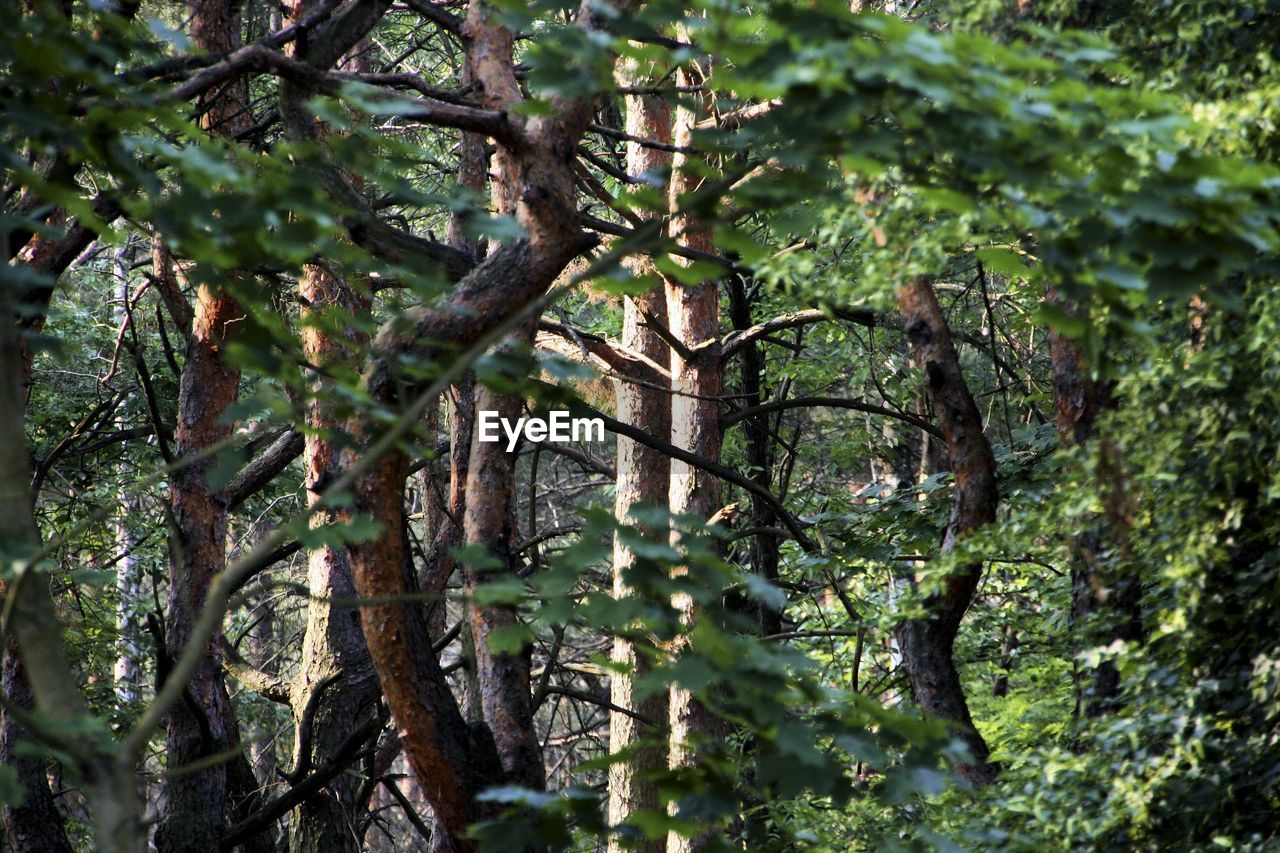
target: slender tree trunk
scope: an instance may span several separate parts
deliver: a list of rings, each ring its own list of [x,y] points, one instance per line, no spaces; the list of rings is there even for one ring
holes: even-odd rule
[[[295,750],[293,772],[322,767],[337,759],[350,736],[376,718],[380,687],[364,640],[358,609],[330,604],[327,599],[356,595],[349,551],[342,545],[322,545],[308,553],[308,603],[300,672],[291,687]],[[369,315],[370,299],[359,288],[319,265],[306,265],[299,282],[302,353],[309,364],[342,372],[369,342],[358,322]],[[294,809],[289,827],[289,848],[296,853],[359,850],[359,778],[343,772]],[[339,468],[347,417],[323,381],[316,381],[308,406],[304,453],[304,481],[309,503],[315,505],[323,488]],[[322,508],[311,517],[312,528],[323,528],[348,521],[349,512]],[[367,72],[368,40],[362,40],[343,61],[350,71]],[[290,126],[291,133],[308,138],[324,138],[329,130],[315,122],[309,127]],[[295,19],[310,9],[311,3],[301,0],[290,9]],[[303,94],[287,86],[281,96],[292,102]]]
[[[508,782],[537,790],[545,789],[546,780],[541,748],[534,729],[530,677],[532,645],[527,642],[514,652],[498,652],[492,647],[496,633],[517,630],[520,620],[514,605],[478,605],[473,598],[476,588],[491,578],[516,576],[520,564],[512,552],[517,530],[515,521],[517,452],[508,452],[503,442],[483,443],[473,438],[466,489],[463,536],[468,546],[480,546],[494,564],[490,567],[463,566],[467,594],[467,612],[484,720],[491,732]],[[520,190],[520,165],[515,153],[499,146],[492,159],[491,206],[500,215],[514,215]],[[474,395],[475,412],[496,411],[502,419],[518,420],[524,399],[477,384]],[[490,57],[506,66],[513,63],[514,36],[506,28],[486,26]],[[521,100],[521,94],[504,75],[500,84],[484,88],[483,103],[491,109],[507,109]],[[506,347],[523,348],[531,344],[537,323],[529,322],[509,338]]]
[[[954,475],[952,508],[940,550],[944,555],[954,550],[959,539],[995,520],[998,500],[994,454],[983,432],[982,420],[963,376],[947,324],[928,279],[918,278],[899,289],[898,298],[907,336],[924,371],[929,397],[945,437]],[[954,643],[963,615],[967,611],[980,580],[982,563],[957,567],[944,582],[942,591],[930,595],[925,602],[927,617],[901,622],[895,633],[915,698],[927,714],[949,722],[956,735],[968,745],[972,761],[957,765],[957,772],[976,785],[993,781],[999,769],[988,761],[989,749],[973,723],[953,657]]]
[[[718,463],[721,449],[718,400],[722,391],[722,368],[719,343],[720,327],[718,286],[715,280],[688,286],[669,280],[665,288],[669,329],[691,354],[689,360],[674,350],[671,356],[671,444]],[[674,683],[669,693],[670,767],[677,768],[697,764],[699,740],[717,738],[722,733],[718,720],[690,691]],[[672,512],[709,519],[721,508],[720,485],[717,477],[679,460],[670,461],[669,506]],[[675,155],[670,190],[673,232],[681,246],[713,253],[711,230],[682,211],[699,188],[700,179],[685,168],[692,165],[689,154]],[[690,108],[677,108],[673,128],[673,144],[684,150],[691,146],[694,123],[703,117]],[[713,840],[710,834],[687,838],[671,833],[666,848],[671,853],[701,849]],[[690,629],[696,621],[695,604],[688,595],[678,595],[673,603]],[[677,86],[695,86],[700,79],[684,67],[676,75]]]
[[[220,762],[186,773],[183,768],[201,759],[239,748],[238,728],[224,681],[216,637],[198,666],[185,695],[170,714],[167,727],[167,776],[163,789],[164,808],[155,841],[161,851],[216,851],[232,805],[229,793],[230,762]],[[174,526],[170,544],[170,582],[165,645],[170,657],[180,654],[201,611],[214,575],[225,567],[227,507],[205,479],[216,461],[207,457],[181,468],[171,481],[171,507]],[[223,415],[237,398],[240,374],[223,359],[223,348],[244,314],[232,296],[215,284],[199,283],[186,359],[180,382],[179,407],[175,438],[179,459],[197,455],[227,438],[232,430]],[[203,50],[216,53],[233,50],[241,44],[239,4],[231,0],[192,0],[192,40]],[[201,126],[213,136],[232,137],[251,126],[247,83],[235,80],[201,103]]]
[[[142,650],[140,639],[142,627],[135,611],[141,592],[141,577],[134,553],[138,540],[129,524],[138,517],[141,508],[137,496],[127,484],[129,470],[122,465],[119,472],[122,479],[120,498],[120,515],[115,521],[116,546],[120,554],[116,567],[117,614],[116,619],[117,639],[116,643],[117,655],[113,673],[117,701],[123,705],[131,705],[139,700],[142,681]],[[117,328],[122,328],[128,317],[129,286],[128,281],[129,264],[126,244],[117,252],[114,264],[115,281],[113,319]],[[125,423],[119,422],[119,429],[125,429]]]
[[[746,459],[750,478],[766,489],[772,489],[773,445],[768,412],[747,418],[744,424],[746,439]],[[765,365],[764,357],[755,340],[743,347],[740,356],[740,405],[750,408],[761,404]],[[780,540],[774,533],[764,532],[752,536],[750,540],[750,562],[752,571],[771,583],[778,581],[780,559]],[[743,276],[734,274],[729,281],[729,300],[732,324],[735,329],[748,329],[752,324],[751,303]],[[772,507],[761,496],[753,494],[750,499],[750,526],[764,530],[778,527],[778,518]],[[780,633],[783,613],[755,603],[761,635]]]
[[[660,732],[647,729],[630,714],[610,711],[610,752],[637,749],[630,758],[610,765],[608,815],[610,825],[618,826],[639,810],[656,811],[660,808],[659,792],[651,774],[668,766],[665,747],[655,739]],[[621,436],[617,437],[615,517],[624,523],[636,504],[664,505],[669,491],[669,459],[663,454]],[[654,372],[639,377],[645,384],[623,381],[616,382],[617,418],[658,437],[670,435],[671,397],[659,387],[668,384],[669,379]],[[613,641],[612,660],[630,671],[613,673],[610,683],[611,703],[664,726],[667,718],[667,695],[658,692],[642,698],[636,695],[635,681],[651,669],[651,658],[637,653],[633,640],[619,635]],[[645,294],[625,299],[621,344],[660,365],[670,361],[668,346],[645,322],[645,314],[666,325],[667,317],[664,291],[659,287]],[[627,96],[626,101],[626,131],[633,136],[664,141],[671,139],[671,109],[662,98],[654,96]],[[670,154],[634,143],[627,144],[627,174],[637,177],[658,174],[670,165]],[[616,597],[631,595],[625,575],[635,562],[634,554],[616,537],[613,560],[613,592]],[[624,85],[644,83],[633,67],[625,66],[619,76]],[[664,846],[661,839],[633,843],[628,849],[659,851]],[[610,835],[609,848],[612,853],[623,850],[618,837]],[[632,260],[633,268],[641,273],[648,264],[640,258]],[[654,742],[636,749],[642,737]]]

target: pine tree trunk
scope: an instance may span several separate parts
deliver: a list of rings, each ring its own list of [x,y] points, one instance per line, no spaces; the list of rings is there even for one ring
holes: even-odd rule
[[[336,760],[349,738],[377,718],[380,687],[363,636],[358,608],[332,605],[327,599],[356,596],[350,554],[345,546],[325,544],[308,553],[308,604],[300,670],[291,688],[295,749],[293,772],[322,767]],[[369,316],[369,296],[320,265],[306,265],[299,282],[302,351],[307,364],[339,371],[352,364],[369,340],[357,322]],[[360,779],[342,772],[293,810],[289,828],[289,849],[295,853],[358,851],[360,843],[357,827],[362,821],[359,799]],[[311,506],[340,467],[346,416],[333,402],[339,399],[323,381],[315,382],[308,405],[303,460],[305,489]],[[323,528],[349,521],[349,511],[322,508],[311,517],[312,528]],[[367,72],[368,40],[362,40],[344,59],[342,65],[355,72]],[[329,129],[317,122],[308,125],[290,124],[290,133],[305,138],[324,139]],[[288,85],[282,92],[286,112],[304,93]],[[294,3],[292,14],[296,18],[311,7],[306,1]],[[357,321],[334,330],[345,318]]]
[[[466,545],[479,545],[494,561],[493,568],[479,569],[472,565],[464,565],[470,622],[484,720],[492,733],[507,782],[536,790],[546,788],[541,748],[534,731],[530,673],[532,646],[527,643],[514,652],[496,651],[491,647],[497,633],[517,628],[519,618],[514,605],[477,605],[471,596],[485,582],[515,574],[519,567],[512,552],[515,533],[515,451],[507,452],[504,442],[481,443],[477,439],[472,445],[464,524]],[[521,415],[522,398],[493,391],[486,386],[477,386],[475,397],[476,411],[497,411],[500,417],[514,421]],[[514,342],[526,344],[532,340],[533,326],[528,326]]]
[[[720,326],[718,285],[714,280],[688,286],[669,280],[665,287],[668,323],[671,334],[692,352],[689,360],[674,350],[671,356],[671,444],[711,461],[719,462],[722,438],[719,422],[719,403],[723,382],[719,343]],[[669,696],[668,719],[670,728],[669,765],[674,768],[696,765],[698,741],[720,739],[723,730],[717,718],[685,688],[673,683]],[[668,498],[671,512],[709,519],[721,508],[720,481],[708,472],[678,460],[671,460]],[[699,179],[684,169],[689,164],[689,154],[675,155],[670,191],[673,233],[681,246],[705,252],[713,252],[711,230],[682,210],[697,190]],[[676,110],[672,142],[681,149],[690,148],[694,124],[703,116],[684,106]],[[687,838],[671,832],[667,845],[668,853],[699,850],[714,840],[709,833]],[[687,628],[691,629],[698,618],[694,602],[688,595],[678,595],[673,602]],[[695,86],[699,79],[685,67],[676,74],[677,86]]]
[[[170,543],[170,585],[166,621],[165,647],[170,658],[179,656],[201,612],[214,575],[223,569],[226,559],[227,507],[205,479],[216,461],[207,457],[182,467],[172,478],[170,498],[174,528]],[[200,282],[180,385],[178,418],[175,436],[178,459],[190,458],[223,441],[232,432],[223,415],[237,398],[240,374],[223,360],[223,348],[244,314],[232,296],[214,283]],[[238,727],[223,678],[216,637],[194,673],[183,700],[178,703],[168,718],[166,760],[169,771],[180,771],[195,761],[239,747]],[[216,851],[232,806],[229,791],[229,763],[219,762],[199,770],[169,774],[163,787],[164,811],[155,837],[160,851]],[[192,0],[191,31],[195,45],[216,54],[235,49],[241,43],[239,6],[234,0]],[[247,83],[240,79],[227,84],[201,103],[201,126],[213,136],[233,137],[250,126]]]
[[[667,749],[656,740],[661,733],[625,713],[610,711],[610,752],[632,749],[642,737],[656,741],[635,751],[632,757],[609,766],[609,825],[619,825],[638,810],[658,811],[660,804],[656,783],[648,775],[667,766]],[[615,517],[625,523],[632,508],[638,504],[664,506],[669,488],[669,460],[665,455],[620,435],[617,439]],[[617,419],[664,439],[670,432],[670,395],[660,388],[670,380],[654,372],[637,378],[645,383],[616,381]],[[634,682],[651,668],[651,658],[637,653],[633,642],[623,635],[613,640],[612,659],[631,671],[613,673],[610,683],[611,702],[665,727],[667,716],[667,695],[658,692],[639,699]],[[669,362],[668,346],[645,322],[645,313],[664,325],[667,321],[665,295],[660,287],[647,293],[625,299],[621,344],[660,365]],[[626,99],[626,131],[633,136],[664,141],[671,136],[670,108],[661,97],[629,95]],[[657,174],[670,165],[670,154],[630,142],[627,148],[627,172],[634,177]],[[631,594],[625,575],[636,560],[619,538],[614,539],[613,592],[617,598]],[[627,849],[658,851],[664,846],[661,839],[633,842]],[[642,84],[643,78],[628,66],[620,75],[622,84]],[[612,853],[623,850],[619,838],[610,835],[609,848]],[[648,266],[641,258],[631,261],[638,274]]]
[[[355,590],[348,550],[344,546],[322,545],[308,554],[308,602],[300,671],[290,691],[295,730],[294,773],[302,767],[317,768],[334,761],[349,736],[376,717],[380,689],[363,637],[357,608],[331,605],[326,598],[353,598]],[[368,299],[320,266],[307,266],[299,283],[299,295],[306,308],[303,313],[302,347],[307,363],[321,367],[346,365],[368,337],[352,327],[336,335],[327,327],[338,316],[360,317],[369,313]],[[297,853],[358,850],[358,778],[344,772],[294,810],[290,823],[289,848]],[[304,454],[304,484],[310,502],[315,503],[324,484],[338,468],[344,416],[336,410],[327,389],[318,383],[308,407]],[[312,527],[326,527],[346,520],[343,512],[321,509],[312,518]]]

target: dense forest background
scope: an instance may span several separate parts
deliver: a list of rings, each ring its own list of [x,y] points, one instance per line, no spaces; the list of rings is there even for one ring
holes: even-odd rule
[[[1280,167],[1280,4],[1272,0],[852,0],[534,0],[20,0],[0,9],[4,269],[0,298],[0,591],[4,637],[0,785],[6,841],[15,851],[430,850],[1270,849],[1280,843]],[[606,423],[605,441],[479,442],[477,412],[538,418],[558,409]]]

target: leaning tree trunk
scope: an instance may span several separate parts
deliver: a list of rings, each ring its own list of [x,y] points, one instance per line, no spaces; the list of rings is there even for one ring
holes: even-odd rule
[[[435,389],[421,379],[404,375],[399,368],[406,360],[426,364],[480,343],[543,295],[570,262],[593,243],[581,231],[574,193],[574,151],[592,116],[592,100],[556,97],[547,112],[528,117],[515,110],[501,112],[497,122],[487,114],[466,112],[468,122],[483,122],[498,144],[494,169],[513,190],[516,221],[523,227],[523,237],[505,242],[464,275],[454,290],[437,304],[410,307],[378,334],[363,386],[372,399],[391,408],[407,408],[404,424],[417,421]],[[406,558],[404,491],[409,466],[406,454],[397,447],[361,467],[355,485],[356,508],[381,522],[379,536],[351,548],[359,595],[378,599],[361,608],[365,635],[406,753],[436,814],[441,831],[457,850],[475,848],[466,831],[472,822],[493,815],[493,806],[477,798],[480,791],[505,776],[493,740],[465,723],[433,649],[423,608],[395,599],[406,591],[403,568]],[[461,31],[484,100],[520,97],[509,49],[510,35],[489,20],[487,6],[475,0]],[[384,433],[381,425],[368,421],[359,425],[362,447],[353,449],[352,463]],[[575,25],[593,31],[600,24],[595,4],[583,3]]]
[[[1070,613],[1074,646],[1077,652],[1088,646],[1110,644],[1113,640],[1138,641],[1142,638],[1141,587],[1136,578],[1119,576],[1108,570],[1123,523],[1112,513],[1106,513],[1088,528],[1070,536],[1072,603]],[[1057,433],[1060,447],[1083,445],[1098,437],[1097,420],[1112,404],[1110,383],[1092,376],[1083,353],[1071,339],[1051,328],[1049,336]],[[1082,671],[1077,663],[1075,674],[1076,711],[1091,717],[1100,716],[1117,706],[1120,687],[1119,671],[1111,660],[1105,660],[1090,672]],[[1126,486],[1117,448],[1104,437],[1098,442],[1098,475],[1109,506],[1124,502]],[[1077,313],[1077,307],[1063,301],[1053,287],[1049,289],[1045,300],[1063,305],[1069,313]]]
[[[632,639],[621,635],[614,637],[611,660],[627,669],[613,672],[610,682],[611,703],[633,713],[610,712],[610,753],[635,749],[631,756],[610,765],[608,781],[608,822],[615,827],[639,810],[656,811],[661,807],[657,786],[651,774],[668,766],[666,749],[657,738],[661,730],[647,729],[632,713],[664,727],[667,717],[667,696],[659,691],[640,699],[634,683],[652,667],[650,658],[636,650]],[[669,490],[669,460],[664,454],[624,437],[617,437],[615,517],[625,524],[633,506],[640,504],[663,506]],[[644,375],[623,378],[616,383],[617,419],[664,439],[670,432],[670,394],[662,389],[670,379],[648,370]],[[625,299],[621,345],[661,365],[669,361],[668,346],[645,321],[645,314],[666,325],[665,294],[660,286],[647,293]],[[626,132],[635,137],[665,141],[671,136],[670,106],[659,96],[635,95],[626,97]],[[668,153],[632,142],[627,146],[627,172],[634,177],[659,174],[671,163]],[[617,598],[633,594],[625,577],[636,559],[620,537],[614,539],[613,592]],[[618,75],[624,84],[643,84],[644,78],[628,63]],[[636,842],[626,849],[658,851],[664,847],[661,839]],[[619,836],[610,835],[609,850],[613,853],[623,850]],[[645,262],[638,257],[631,262],[637,274],[644,271]],[[649,745],[636,746],[644,739]]]
[[[720,458],[722,436],[719,421],[719,401],[723,382],[719,338],[719,292],[715,280],[688,285],[669,280],[665,288],[669,332],[683,345],[684,353],[673,350],[671,357],[671,444],[716,463]],[[673,769],[697,764],[699,741],[717,739],[722,735],[718,719],[688,690],[673,682],[669,696],[669,764]],[[684,211],[699,188],[699,179],[689,154],[681,153],[674,158],[670,192],[673,234],[680,246],[713,254],[712,230]],[[714,475],[679,460],[671,460],[668,497],[671,512],[709,519],[720,509],[720,482]],[[706,111],[704,103],[697,111],[685,107],[677,108],[673,131],[673,142],[683,153],[691,147],[694,125]],[[714,839],[707,833],[688,838],[673,832],[668,837],[667,850],[671,853],[701,849]],[[677,595],[673,602],[688,630],[697,619],[694,602],[688,595]],[[676,85],[691,88],[702,81],[687,67],[677,72]]]
[[[899,289],[898,298],[906,332],[916,358],[924,370],[930,402],[944,434],[954,473],[952,508],[940,549],[943,556],[953,551],[960,539],[995,520],[998,501],[995,461],[974,400],[962,374],[950,332],[929,280],[919,277]],[[982,569],[981,561],[956,567],[944,581],[941,591],[930,594],[925,602],[926,617],[902,622],[894,632],[915,698],[927,715],[947,721],[955,734],[968,746],[971,760],[957,765],[957,771],[972,783],[982,785],[994,780],[998,768],[988,761],[989,749],[972,721],[953,656],[954,643],[962,619],[976,592]]]

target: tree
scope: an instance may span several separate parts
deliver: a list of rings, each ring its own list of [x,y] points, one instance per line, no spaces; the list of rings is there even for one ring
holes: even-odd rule
[[[1274,267],[1280,218],[1270,125],[1275,14],[1206,0],[1169,15],[1161,4],[727,3],[299,2],[49,2],[0,11],[4,267],[0,332],[0,572],[5,640],[0,785],[7,839],[18,849],[714,849],[876,849],[886,843],[993,847],[1266,846],[1280,789],[1270,742],[1275,726]],[[528,423],[562,411],[604,425],[604,436],[483,440],[490,412]]]

